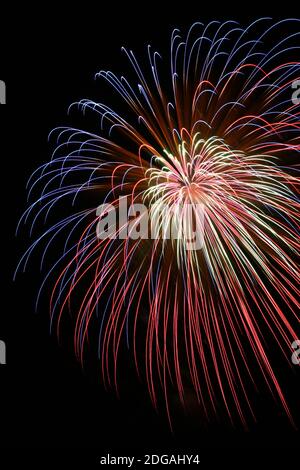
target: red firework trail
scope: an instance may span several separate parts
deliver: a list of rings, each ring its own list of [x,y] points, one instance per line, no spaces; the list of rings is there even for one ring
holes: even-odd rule
[[[47,216],[68,199],[72,202],[69,215],[51,226],[33,243],[20,262],[25,269],[29,257],[37,245],[44,244],[43,264],[50,246],[59,238],[65,240],[64,248],[47,274],[42,287],[56,275],[56,280],[51,297],[51,325],[59,331],[64,310],[69,309],[74,316],[74,345],[76,353],[82,361],[91,330],[99,329],[99,353],[104,384],[118,389],[118,360],[121,347],[125,343],[133,354],[138,374],[146,380],[153,405],[158,407],[158,389],[163,393],[170,422],[169,392],[176,390],[183,406],[186,400],[186,390],[192,386],[200,407],[208,419],[220,412],[220,402],[233,423],[237,417],[246,427],[249,415],[255,417],[249,391],[261,379],[281,405],[292,422],[292,416],[270,358],[268,340],[291,362],[291,344],[299,335],[299,265],[297,261],[299,242],[298,158],[300,147],[299,101],[294,86],[300,78],[300,63],[293,58],[299,54],[299,20],[283,20],[275,24],[269,19],[259,19],[244,29],[234,21],[193,24],[184,39],[176,29],[171,38],[171,71],[163,73],[164,60],[148,46],[148,64],[141,66],[132,52],[122,48],[135,72],[135,80],[130,81],[111,72],[100,71],[96,76],[106,80],[120,98],[119,112],[105,104],[84,100],[73,105],[97,118],[98,133],[72,128],[56,128],[57,145],[50,162],[36,170],[29,182],[30,194],[40,187],[40,192],[21,220],[32,220],[31,231],[42,216]],[[144,215],[134,210],[122,226],[115,225],[109,237],[100,238],[97,233],[98,224],[109,213],[121,213],[120,200],[145,206],[150,214],[148,222],[158,232],[177,226],[177,238],[134,237],[142,224]],[[203,212],[201,249],[187,250],[187,242],[200,215],[199,206]],[[100,212],[95,209],[103,202],[109,205]],[[282,27],[290,29],[290,34],[281,35]]]

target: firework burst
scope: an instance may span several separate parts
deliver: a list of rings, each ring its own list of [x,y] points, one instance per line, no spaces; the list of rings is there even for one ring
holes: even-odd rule
[[[285,20],[275,24],[269,19],[260,19],[244,29],[234,21],[193,24],[184,39],[176,29],[171,38],[171,70],[160,72],[164,62],[159,54],[148,47],[148,65],[141,66],[132,51],[123,50],[134,70],[135,80],[130,81],[111,72],[102,71],[96,75],[108,82],[120,98],[121,113],[104,104],[86,100],[72,105],[97,118],[99,132],[90,132],[73,128],[58,128],[54,132],[57,144],[52,159],[33,174],[29,182],[30,194],[40,188],[40,193],[24,214],[22,220],[32,220],[32,229],[41,218],[69,199],[72,203],[71,213],[48,228],[31,246],[19,264],[26,267],[28,258],[37,245],[44,244],[43,262],[51,244],[59,237],[65,237],[64,249],[47,274],[42,287],[56,275],[50,306],[52,328],[60,329],[63,313],[68,307],[74,316],[74,345],[76,353],[82,361],[91,329],[99,328],[99,353],[104,384],[118,386],[117,376],[119,351],[124,340],[133,355],[138,373],[146,381],[153,404],[157,406],[158,389],[162,391],[170,419],[169,392],[175,389],[183,405],[186,399],[185,390],[191,385],[201,408],[207,417],[218,414],[221,402],[232,422],[237,417],[245,425],[254,412],[248,391],[259,375],[292,421],[291,414],[270,358],[265,336],[265,331],[290,363],[291,343],[299,336],[298,291],[299,210],[297,161],[300,148],[299,106],[291,101],[292,85],[300,76],[300,63],[292,58],[299,53],[299,20]],[[149,210],[151,222],[158,231],[175,225],[179,234],[176,240],[136,238],[129,236],[141,224],[141,215],[134,212],[123,227],[114,227],[114,236],[126,229],[127,236],[98,239],[96,227],[104,213],[96,213],[96,207],[104,202],[119,211],[120,197],[127,197],[132,203],[145,205]],[[199,206],[203,214],[202,222],[203,236],[201,249],[186,250],[186,242],[199,216]],[[283,27],[295,32],[281,36]],[[76,291],[76,302],[71,303]]]

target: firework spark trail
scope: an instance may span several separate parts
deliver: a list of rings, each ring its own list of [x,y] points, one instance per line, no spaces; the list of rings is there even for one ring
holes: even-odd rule
[[[132,203],[144,203],[148,208],[158,231],[173,224],[192,226],[199,202],[204,208],[204,236],[202,250],[187,251],[184,234],[176,240],[112,239],[99,240],[95,234],[99,218],[92,204],[47,229],[26,252],[20,263],[25,269],[29,257],[38,244],[46,243],[42,263],[49,248],[62,233],[67,233],[64,251],[47,275],[43,287],[57,272],[59,266],[64,265],[57,277],[51,298],[51,325],[55,324],[58,332],[64,310],[71,305],[72,295],[81,289],[85,278],[93,279],[76,308],[74,348],[81,361],[94,316],[100,318],[99,350],[104,384],[117,386],[118,355],[123,336],[133,353],[138,375],[145,375],[153,404],[157,407],[158,381],[163,392],[170,421],[169,389],[176,387],[180,400],[184,405],[187,380],[192,383],[198,400],[206,415],[218,414],[220,396],[230,419],[234,422],[237,415],[246,427],[248,414],[255,416],[247,391],[249,381],[254,384],[258,370],[273,396],[277,397],[291,420],[292,416],[268,355],[263,332],[267,328],[285,357],[289,360],[290,344],[299,336],[298,269],[297,257],[299,248],[298,154],[300,149],[299,107],[291,102],[291,84],[300,77],[300,63],[292,59],[300,48],[296,46],[300,33],[296,31],[282,37],[280,33],[282,26],[298,30],[300,20],[283,20],[277,23],[265,18],[256,21],[244,29],[232,21],[193,24],[184,40],[176,29],[171,37],[171,91],[161,83],[159,68],[162,58],[148,46],[150,73],[149,79],[132,52],[123,49],[133,68],[138,83],[135,87],[125,78],[103,70],[96,75],[106,80],[122,99],[127,119],[105,104],[84,100],[73,105],[98,117],[101,129],[100,135],[73,128],[56,128],[57,146],[50,162],[43,165],[32,175],[29,183],[30,193],[42,188],[39,196],[25,212],[22,221],[28,222],[32,217],[31,232],[41,216],[46,218],[62,200],[69,198],[75,208],[80,195],[87,193],[91,201],[108,202],[118,210],[119,196],[128,196]],[[144,330],[144,362],[139,359],[136,344],[142,326]],[[136,214],[125,227],[116,228],[116,234],[123,229],[135,230],[141,220]],[[272,34],[276,34],[277,42],[263,48]],[[163,217],[153,215],[163,206],[168,208]],[[147,303],[147,327],[141,321]],[[193,214],[184,211],[187,204],[192,204]]]

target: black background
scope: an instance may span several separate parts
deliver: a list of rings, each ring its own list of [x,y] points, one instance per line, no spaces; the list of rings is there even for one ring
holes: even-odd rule
[[[3,48],[0,79],[7,80],[7,105],[0,108],[2,125],[2,234],[6,239],[2,244],[2,272],[4,292],[0,318],[0,338],[7,342],[7,365],[0,368],[0,424],[0,446],[12,449],[10,455],[13,461],[16,457],[14,448],[23,449],[21,456],[27,455],[30,449],[38,449],[49,459],[65,449],[69,461],[80,452],[86,459],[99,457],[107,452],[126,455],[154,452],[196,452],[212,461],[227,454],[232,462],[240,453],[258,459],[260,447],[269,458],[280,453],[285,457],[296,456],[299,434],[293,431],[282,416],[267,411],[249,433],[215,426],[198,430],[194,423],[182,423],[175,435],[171,434],[164,414],[159,415],[153,410],[144,387],[135,382],[133,391],[128,390],[119,401],[112,392],[104,392],[97,375],[81,369],[69,348],[58,345],[56,337],[49,335],[49,318],[46,306],[34,314],[34,300],[40,280],[38,270],[34,267],[18,277],[14,284],[11,279],[18,259],[29,242],[25,232],[16,241],[14,234],[16,223],[26,205],[25,183],[36,166],[49,158],[48,132],[58,125],[70,124],[66,109],[70,103],[82,98],[103,99],[98,82],[94,82],[94,74],[101,69],[126,70],[126,64],[120,52],[121,46],[127,46],[141,53],[145,44],[150,42],[159,49],[168,47],[170,34],[174,26],[184,30],[197,20],[234,19],[246,24],[258,16],[278,16],[270,6],[264,10],[259,5],[229,7],[201,2],[161,5],[149,2],[133,5],[84,2],[66,6],[18,7],[7,16],[9,27],[2,31],[1,43]],[[280,17],[296,16],[296,12],[281,11]],[[298,400],[291,390],[291,398],[296,404]],[[251,9],[250,15],[243,9]]]

